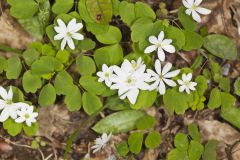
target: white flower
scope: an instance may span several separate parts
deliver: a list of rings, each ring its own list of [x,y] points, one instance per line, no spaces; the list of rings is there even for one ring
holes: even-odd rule
[[[146,68],[146,66],[142,60],[141,56],[137,61],[133,60],[131,60],[131,62],[127,60],[124,60],[123,64],[122,62],[122,68],[127,72],[132,73],[137,70],[139,69]]]
[[[11,86],[8,92],[4,89],[4,88],[0,86],[0,97],[1,95],[2,99],[0,99],[0,110],[2,110],[0,116],[0,122],[4,122],[6,120],[10,117],[13,119],[16,119],[17,117],[17,109],[19,108],[16,104],[12,102],[13,94],[12,88]]]
[[[155,68],[156,72],[152,71],[154,70],[147,69],[147,72],[152,76],[150,80],[152,83],[153,81],[155,82],[151,84],[150,89],[151,90],[157,89],[161,95],[165,94],[166,90],[166,88],[165,84],[169,85],[167,86],[175,87],[176,85],[176,84],[173,80],[169,79],[172,78],[178,75],[180,71],[181,70],[176,70],[169,72],[171,70],[172,66],[172,64],[168,62],[163,68],[162,70],[161,68],[161,64],[159,60],[156,60],[155,63]]]
[[[83,24],[81,23],[76,23],[76,19],[74,18],[69,22],[67,26],[66,25],[61,19],[57,19],[58,26],[55,26],[54,29],[58,34],[54,36],[54,40],[62,40],[61,45],[61,47],[62,51],[65,47],[67,43],[69,47],[74,50],[75,48],[74,42],[73,39],[79,40],[83,40],[84,38],[85,37],[81,34],[76,32],[83,28]]]
[[[102,82],[104,81],[107,86],[110,87],[112,85],[112,81],[110,79],[111,75],[112,77],[113,72],[113,68],[111,66],[109,67],[105,64],[103,64],[102,67],[102,71],[97,72],[97,76],[99,77],[98,82]]]
[[[127,60],[124,60],[124,61],[121,66],[121,68],[117,66],[113,66],[113,71],[116,73],[111,77],[111,81],[114,83],[111,87],[111,89],[118,89],[118,94],[120,97],[120,99],[123,99],[128,98],[131,104],[135,104],[139,93],[139,89],[143,90],[147,90],[149,89],[149,85],[146,82],[150,79],[150,75],[146,73],[145,72],[146,66],[144,65],[133,72],[129,69],[127,64],[131,63]]]
[[[205,15],[207,15],[211,13],[211,10],[198,6],[201,4],[202,0],[182,0],[184,6],[187,8],[185,12],[187,15],[191,15],[192,13],[192,18],[196,21],[200,23],[201,22],[201,18],[199,14],[199,13]]]
[[[148,54],[149,53],[153,52],[153,51],[157,50],[158,58],[161,60],[159,61],[164,61],[165,59],[165,52],[163,51],[166,51],[170,53],[174,53],[176,51],[174,46],[172,44],[171,46],[172,40],[170,39],[164,39],[164,33],[162,30],[159,35],[157,36],[159,37],[151,36],[149,38],[149,42],[153,45],[148,46],[144,51],[144,53]]]
[[[192,73],[188,73],[190,74],[185,75],[187,74],[183,74],[182,76],[182,80],[177,80],[179,84],[180,85],[182,86],[179,87],[179,91],[182,92],[183,92],[185,89],[188,94],[190,93],[190,90],[195,90],[195,86],[198,84],[195,82],[191,82],[192,77]]]
[[[106,145],[110,139],[112,135],[111,132],[108,136],[106,133],[103,133],[101,137],[100,137],[95,140],[95,145],[90,148],[93,149],[93,153],[95,153],[102,149],[106,147]]]
[[[36,112],[34,112],[34,107],[29,105],[25,103],[17,103],[18,106],[21,107],[20,110],[17,111],[17,114],[19,117],[15,119],[16,124],[17,123],[21,123],[25,122],[30,128],[31,126],[31,124],[36,122],[36,118],[38,115],[38,113]]]

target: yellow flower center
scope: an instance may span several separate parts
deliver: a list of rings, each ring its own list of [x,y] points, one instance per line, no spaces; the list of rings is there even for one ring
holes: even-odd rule
[[[30,118],[30,115],[29,114],[25,114],[24,116],[26,119]]]

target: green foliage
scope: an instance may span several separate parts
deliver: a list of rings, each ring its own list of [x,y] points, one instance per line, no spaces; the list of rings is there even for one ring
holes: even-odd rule
[[[78,46],[76,46],[80,49],[85,51],[90,50],[95,48],[96,44],[93,40],[86,38],[84,40],[80,41]]]
[[[77,111],[81,108],[82,100],[81,101],[82,97],[81,93],[78,87],[74,85],[70,85],[72,86],[68,89],[70,90],[66,92],[66,96],[65,97],[64,102],[66,105],[69,111]]]
[[[173,43],[172,43],[176,48],[178,50],[182,49],[182,48],[185,44],[185,37],[184,32],[180,29],[176,27],[172,26],[168,26],[170,27],[165,27],[165,31],[166,37],[173,40]]]
[[[192,31],[186,30],[182,31],[184,32],[185,38],[185,45],[183,46],[183,50],[188,51],[190,51],[196,49],[200,49],[202,47],[203,43],[203,37],[197,33]]]
[[[204,148],[200,142],[193,140],[192,142],[191,140],[188,151],[189,160],[198,160],[200,159],[202,154],[203,154]]]
[[[15,136],[19,134],[22,130],[23,124],[21,123],[17,123],[12,119],[11,118],[7,119],[7,120],[3,122],[3,127],[6,131],[7,129],[8,134],[12,135],[10,136]]]
[[[218,144],[218,141],[214,140],[210,140],[210,142],[209,140],[205,146],[204,154],[203,155],[202,159],[205,160],[216,160],[217,158],[216,148]]]
[[[143,140],[143,134],[140,132],[135,132],[131,134],[130,135],[128,138],[128,140],[129,148],[132,153],[137,154],[141,151]]]
[[[45,85],[42,89],[39,96],[38,100],[39,104],[43,107],[53,105],[56,99],[56,92],[54,87],[49,83],[50,84]]]
[[[83,95],[82,99],[83,103],[83,108],[85,112],[89,115],[91,115],[95,113],[100,110],[100,107],[101,109],[103,105],[102,104],[102,103],[99,98],[95,95],[91,93],[87,92],[86,91]]]
[[[133,105],[131,105],[131,108],[134,109],[142,109],[147,108],[152,106],[155,101],[157,97],[157,92],[155,91],[143,91],[145,90],[141,91],[140,92],[138,96],[137,102]]]
[[[238,128],[240,128],[240,119],[239,115],[240,113],[240,109],[235,107],[228,107],[228,108],[221,111],[221,117],[233,125]]]
[[[32,17],[33,15],[37,13],[38,9],[38,7],[37,3],[33,0],[26,0],[24,1],[24,5],[23,6],[22,1],[16,0],[9,0],[7,1],[11,6],[10,12],[13,17],[20,19],[24,19]]]
[[[127,110],[123,111],[120,111],[112,114],[102,119],[98,122],[96,123],[92,129],[98,133],[107,133],[111,132],[113,133],[126,132],[135,128],[136,128],[136,121],[143,116],[144,116],[144,113],[140,111],[132,110]]]
[[[189,124],[188,127],[188,132],[190,136],[191,136],[193,140],[200,142],[201,139],[200,134],[198,128],[196,124]]]
[[[112,44],[119,43],[121,41],[122,37],[121,31],[116,27],[112,26],[109,26],[108,31],[102,34],[97,34],[96,37],[98,41],[104,44]]]
[[[138,130],[144,130],[152,128],[155,124],[155,118],[149,115],[146,115],[140,118],[136,121],[136,126]]]
[[[5,70],[7,69],[7,60],[2,56],[0,56],[0,74]]]
[[[105,90],[106,92],[106,86],[104,84],[97,81],[97,77],[87,76],[82,76],[79,81],[80,85],[87,91],[93,93],[91,94],[100,95],[104,93]]]
[[[27,49],[27,50],[23,52],[23,57],[25,61],[25,62],[28,66],[32,66],[30,65],[39,58],[40,54],[38,50],[34,48],[31,48]]]
[[[94,21],[98,23],[108,23],[111,19],[113,14],[112,1],[110,0],[86,0],[86,7],[89,14]]]
[[[81,55],[77,57],[76,60],[77,67],[78,71],[81,75],[91,75],[96,72],[96,67],[94,62],[93,59],[89,58],[91,57]]]
[[[39,128],[39,125],[36,123],[32,123],[31,127],[30,127],[25,124],[23,125],[23,129],[24,133],[28,136],[34,136],[37,132]]]
[[[122,156],[126,156],[129,152],[129,148],[127,142],[124,141],[119,143],[116,145],[116,148],[118,155]]]
[[[178,18],[182,25],[185,29],[191,31],[195,31],[197,27],[197,22],[194,21],[191,16],[186,15],[185,10],[187,9],[183,7],[183,6],[179,8],[178,17]]]
[[[71,92],[73,84],[73,80],[71,76],[72,75],[68,75],[70,74],[64,70],[64,71],[59,72],[56,77],[55,79],[54,86],[57,94],[60,95],[66,95]]]
[[[56,0],[56,1],[52,7],[52,11],[56,14],[66,13],[70,11],[69,10],[73,7],[74,1],[75,0]]]
[[[235,43],[227,37],[223,35],[213,34],[214,35],[209,35],[205,37],[204,42],[204,48],[205,48],[212,54],[223,59],[235,60],[237,57],[237,48]]]
[[[153,131],[151,132],[147,135],[147,136],[145,140],[145,145],[146,147],[151,149],[154,148],[158,147],[161,142],[161,136],[159,132]]]
[[[41,88],[42,84],[41,78],[39,76],[35,75],[32,74],[30,70],[29,70],[25,72],[23,76],[22,82],[23,88],[26,91],[24,92],[30,93],[28,92],[34,93],[39,89]]]
[[[187,135],[186,135],[182,133],[178,133],[175,137],[174,140],[174,144],[176,148],[182,151],[187,150],[189,146],[188,138]]]
[[[219,89],[217,88],[213,88],[215,89],[212,89],[209,100],[207,106],[208,104],[208,108],[212,109],[220,107],[221,103],[221,93]]]
[[[18,79],[18,77],[19,77],[22,70],[22,67],[21,60],[19,59],[20,58],[15,56],[10,58],[7,61],[6,75],[8,79]]]
[[[56,55],[56,60],[57,58],[60,62],[65,63],[69,62],[70,57],[70,53],[68,51],[64,50],[59,50]]]
[[[234,85],[234,93],[239,96],[240,96],[240,77],[239,77],[235,80]],[[0,59],[0,61],[1,61],[1,60]]]
[[[221,89],[226,92],[230,92],[230,82],[229,78],[225,77],[222,77],[219,82],[219,85],[220,89]]]

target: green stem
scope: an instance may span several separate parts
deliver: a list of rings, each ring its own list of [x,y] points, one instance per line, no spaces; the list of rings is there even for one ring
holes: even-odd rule
[[[83,122],[81,126],[80,124],[80,126],[70,137],[67,142],[67,144],[65,150],[64,156],[64,160],[68,159],[67,158],[68,153],[71,149],[73,141],[75,140],[80,131],[90,123],[98,114],[106,108],[107,108],[107,105],[104,106],[96,112],[90,116],[88,118],[84,123]]]
[[[0,51],[9,52],[20,54],[22,51],[20,49],[12,48],[4,44],[0,44]]]

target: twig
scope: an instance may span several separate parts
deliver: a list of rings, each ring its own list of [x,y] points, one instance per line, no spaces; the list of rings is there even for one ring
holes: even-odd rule
[[[190,65],[190,61],[179,52],[177,52],[178,55]]]

